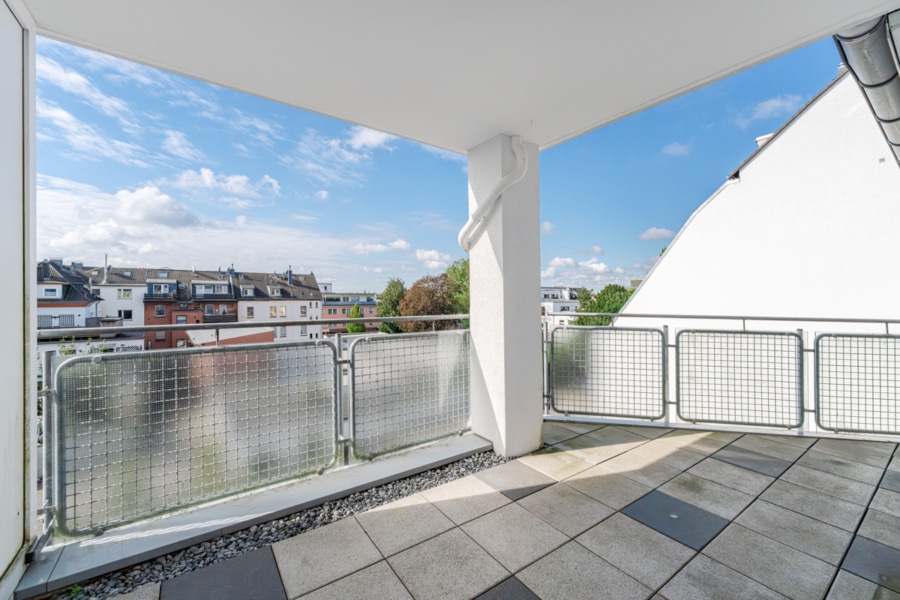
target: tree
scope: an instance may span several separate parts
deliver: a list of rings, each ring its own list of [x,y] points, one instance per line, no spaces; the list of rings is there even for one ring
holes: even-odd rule
[[[594,295],[587,301],[581,301],[581,296],[579,290],[579,297],[580,301],[579,312],[617,313],[624,305],[633,292],[620,285],[613,284],[609,284],[598,293]],[[576,325],[609,325],[612,321],[611,317],[579,317],[575,322]]]
[[[447,268],[446,274],[450,282],[453,301],[454,312],[461,314],[468,314],[470,309],[469,294],[469,259],[458,259]],[[463,327],[468,328],[468,320],[463,320]]]
[[[444,273],[438,276],[425,276],[418,280],[406,293],[400,303],[399,309],[402,316],[454,314],[454,293],[448,275]],[[412,321],[400,323],[401,328],[406,332],[429,331],[433,328],[440,330],[454,328],[454,323],[450,321],[438,321],[434,322],[422,321]]]
[[[365,324],[361,323],[347,323],[347,333],[350,334],[365,333]],[[355,303],[347,318],[354,319],[359,319],[363,316],[358,303]]]
[[[403,280],[396,278],[391,278],[386,285],[385,289],[379,297],[377,304],[376,315],[382,317],[393,317],[400,316],[400,303],[407,291]],[[397,323],[381,323],[379,327],[380,331],[386,333],[399,333],[401,330]]]

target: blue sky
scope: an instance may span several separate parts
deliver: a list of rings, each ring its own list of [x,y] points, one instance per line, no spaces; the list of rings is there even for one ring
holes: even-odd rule
[[[391,276],[410,283],[464,256],[455,239],[467,216],[467,177],[464,157],[237,92],[42,38],[38,42],[37,87],[38,255],[101,265],[105,252],[113,266],[215,269],[233,264],[244,271],[314,271],[320,282],[333,282],[337,291],[380,291]],[[772,132],[836,75],[840,59],[831,40],[827,39],[541,153],[542,280],[549,285],[575,285],[594,289],[643,277],[659,253],[690,215],[755,148],[754,138]]]

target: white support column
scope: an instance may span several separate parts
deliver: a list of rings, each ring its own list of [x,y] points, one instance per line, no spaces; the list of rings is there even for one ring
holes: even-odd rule
[[[540,306],[540,232],[539,196],[539,153],[536,145],[524,143],[529,161],[525,178],[505,192],[489,217],[484,233],[470,250],[471,378],[472,425],[474,432],[492,441],[496,452],[504,456],[520,456],[542,446],[542,403],[543,399]],[[509,136],[499,135],[470,150],[468,154],[469,189],[469,209],[471,213],[501,178],[515,169],[515,157],[512,151]]]

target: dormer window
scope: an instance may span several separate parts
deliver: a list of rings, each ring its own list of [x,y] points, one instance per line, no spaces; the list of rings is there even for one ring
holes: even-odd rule
[[[159,271],[158,273],[158,277],[161,278],[167,278],[168,276],[168,272],[166,271]]]
[[[271,287],[270,285],[269,290],[269,295],[275,297],[279,297],[282,295],[282,291],[280,287]]]
[[[255,295],[254,292],[254,288],[249,286],[242,286],[241,291],[242,297],[252,297]]]
[[[44,297],[47,298],[57,298],[58,296],[58,289],[54,288],[45,288],[44,291]]]

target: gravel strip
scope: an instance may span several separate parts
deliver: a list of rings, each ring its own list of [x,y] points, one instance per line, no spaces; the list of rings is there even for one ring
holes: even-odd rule
[[[382,505],[506,462],[506,459],[490,451],[476,454],[444,466],[313,507],[273,521],[205,542],[75,586],[65,592],[50,596],[55,600],[101,600],[127,593],[145,584],[164,581],[180,575],[280,541]]]

